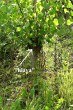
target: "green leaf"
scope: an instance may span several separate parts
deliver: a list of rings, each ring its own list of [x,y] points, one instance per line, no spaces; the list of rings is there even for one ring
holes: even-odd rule
[[[65,13],[69,12],[65,7],[64,10]]]
[[[69,1],[67,7],[68,8],[72,8],[73,10],[73,5],[72,5],[71,1]]]
[[[16,31],[19,32],[21,31],[21,28],[19,27],[17,27]]]
[[[48,36],[46,39],[46,40],[48,43],[52,43],[52,38],[51,40]]]
[[[72,17],[73,15],[73,11],[70,11],[71,15]]]
[[[3,100],[1,96],[0,97],[0,104],[2,104]]]
[[[73,23],[69,18],[67,21],[67,25],[71,25]]]
[[[62,25],[64,24],[64,18],[61,16],[58,21],[59,21],[59,24]]]
[[[22,98],[27,97],[27,93],[26,89],[23,89],[21,94]]]
[[[49,110],[49,107],[47,106],[45,106],[45,110]]]
[[[59,24],[58,19],[55,18],[53,21],[53,22],[55,25],[56,26],[60,25]]]
[[[34,87],[33,87],[30,92],[30,96],[33,97],[35,93],[35,91]]]
[[[0,97],[0,110],[2,108],[3,100],[1,96]]]
[[[60,104],[64,102],[64,100],[65,99],[61,98],[58,100],[58,104]]]

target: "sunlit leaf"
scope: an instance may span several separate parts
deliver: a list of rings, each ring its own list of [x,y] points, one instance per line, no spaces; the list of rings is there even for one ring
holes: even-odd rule
[[[65,7],[64,11],[65,13],[69,12]]]
[[[69,12],[71,13],[71,16],[73,16],[73,11]]]
[[[43,8],[40,4],[40,8],[39,6],[41,12]]]
[[[16,30],[17,32],[21,31],[21,28],[19,27],[18,26]]]
[[[58,19],[55,18],[53,21],[53,22],[55,25],[56,26],[60,25],[59,24]]]
[[[71,2],[72,1],[69,1],[67,7],[68,8],[73,8],[73,6]]]
[[[45,106],[45,110],[49,110],[49,107],[47,106]]]
[[[67,21],[67,25],[71,25],[73,23],[69,18]]]

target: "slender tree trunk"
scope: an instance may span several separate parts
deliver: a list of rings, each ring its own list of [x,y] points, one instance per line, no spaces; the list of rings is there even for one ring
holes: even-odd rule
[[[39,73],[44,71],[45,69],[45,63],[44,56],[42,48],[36,47],[38,48],[34,48],[33,50],[33,54],[32,61],[33,68],[35,68],[35,70]]]

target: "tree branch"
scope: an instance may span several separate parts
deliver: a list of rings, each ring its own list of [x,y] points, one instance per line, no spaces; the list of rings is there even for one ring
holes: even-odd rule
[[[21,14],[22,14],[23,20],[25,19],[24,16],[24,14],[20,5],[18,1],[19,0],[16,0],[18,6]]]

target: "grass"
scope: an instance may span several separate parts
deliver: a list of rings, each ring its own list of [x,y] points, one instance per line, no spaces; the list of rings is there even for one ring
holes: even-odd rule
[[[15,78],[15,80],[12,79],[10,85],[9,84],[4,87],[0,88],[2,89],[0,93],[1,93],[0,98],[0,110],[73,110],[73,69],[68,72],[67,70],[66,72],[64,71],[60,72],[55,75],[54,74],[50,75],[48,72],[47,74],[45,73],[43,74],[45,77],[42,76],[37,74],[38,75],[28,75],[28,77],[24,78],[20,77],[22,78]],[[21,79],[21,84],[20,82]]]

